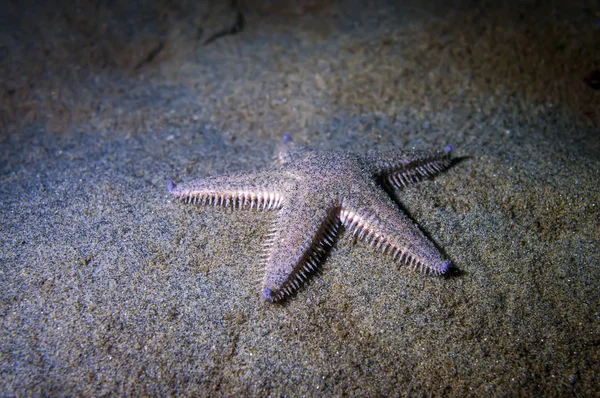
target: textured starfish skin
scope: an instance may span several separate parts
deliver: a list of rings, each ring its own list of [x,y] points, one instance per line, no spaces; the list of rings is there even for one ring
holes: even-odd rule
[[[216,176],[175,186],[170,180],[167,185],[170,192],[181,202],[202,205],[224,206],[235,209],[246,208],[278,211],[274,224],[266,242],[263,261],[266,269],[262,287],[262,295],[269,302],[279,301],[295,292],[322,261],[332,245],[341,225],[356,237],[397,260],[421,271],[440,275],[447,272],[450,264],[407,216],[403,214],[382,187],[397,188],[437,174],[451,165],[450,148],[440,152],[406,151],[397,150],[379,154],[360,155],[344,152],[297,150],[287,136],[285,141],[276,152],[280,166],[260,172]]]

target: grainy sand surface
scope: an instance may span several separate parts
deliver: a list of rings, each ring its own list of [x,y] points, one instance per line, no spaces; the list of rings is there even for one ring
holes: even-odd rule
[[[379,1],[369,8],[357,1],[241,2],[235,10],[226,2],[179,1],[87,2],[65,0],[40,6],[32,2],[4,2],[0,11],[0,395],[301,396],[597,396],[600,390],[600,131],[600,11],[595,2]],[[166,180],[186,181],[220,173],[259,169],[271,165],[273,150],[286,132],[308,147],[360,152],[410,147],[432,150],[452,144],[459,161],[446,173],[397,193],[402,207],[456,265],[449,277],[423,276],[342,235],[321,270],[295,297],[279,306],[262,302],[259,292],[261,246],[275,214],[192,208],[171,202],[165,187]]]

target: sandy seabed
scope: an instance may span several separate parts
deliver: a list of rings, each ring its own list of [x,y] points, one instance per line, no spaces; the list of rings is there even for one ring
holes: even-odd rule
[[[261,396],[597,396],[600,390],[600,214],[600,12],[591,1],[572,2],[380,1],[366,7],[362,1],[245,1],[233,6],[228,2],[174,1],[92,2],[66,0],[46,3],[10,2],[0,7],[0,396],[96,395]],[[395,200],[455,264],[448,277],[422,276],[342,234],[320,271],[297,295],[279,306],[260,299],[261,249],[275,214],[186,207],[170,201],[165,188],[167,180],[184,181],[221,173],[258,169],[272,165],[272,152],[285,133],[308,147],[359,152],[397,148],[440,149],[451,143],[459,160],[446,173],[398,192]]]

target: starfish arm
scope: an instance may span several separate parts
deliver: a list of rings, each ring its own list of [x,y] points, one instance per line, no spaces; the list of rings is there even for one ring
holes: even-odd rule
[[[347,230],[360,240],[364,241],[384,253],[390,254],[393,258],[425,273],[442,274],[446,273],[450,265],[450,261],[444,259],[441,253],[414,223],[405,215],[397,210],[389,198],[385,197],[372,197],[366,202],[359,204],[346,201],[342,203],[340,214],[340,220]]]
[[[266,177],[259,173],[240,173],[236,174],[211,177],[182,184],[176,186],[171,180],[167,184],[167,188],[174,197],[181,202],[194,204],[230,207],[234,209],[241,208],[253,208],[266,210],[279,209],[284,205],[284,199],[278,190],[273,188],[276,184],[270,185],[265,185]]]
[[[337,215],[340,208],[333,203],[329,205],[299,198],[295,196],[278,214],[272,230],[265,244],[264,262],[265,266],[265,274],[262,289],[263,296],[267,301],[276,302],[294,293],[316,269],[321,264],[332,245],[339,226]]]
[[[413,150],[409,151],[397,150],[375,155],[369,155],[365,157],[365,161],[368,167],[375,175],[380,176],[385,183],[390,186],[398,189],[410,184],[435,175],[450,167],[452,161],[450,155],[452,148],[447,146],[444,151],[430,152]]]

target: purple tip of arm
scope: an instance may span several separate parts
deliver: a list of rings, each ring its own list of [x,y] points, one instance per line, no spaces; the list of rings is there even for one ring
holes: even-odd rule
[[[448,271],[451,265],[451,260],[446,260],[445,262],[440,265],[440,273],[442,274],[446,274]]]
[[[447,145],[444,149],[445,152],[449,154],[452,152],[453,148],[453,146],[451,145]]]
[[[267,288],[262,291],[263,298],[267,301],[272,302],[274,301],[274,298],[271,289]]]
[[[283,141],[284,143],[288,143],[291,142],[291,135],[288,133],[286,133],[283,137]]]
[[[173,182],[174,181],[168,180],[166,185],[167,189],[169,192],[173,192],[174,191],[176,186]]]

